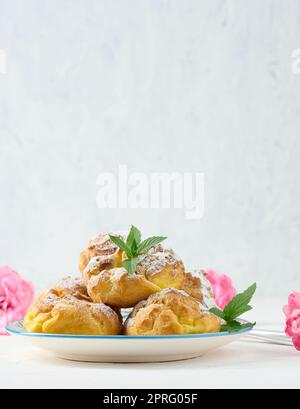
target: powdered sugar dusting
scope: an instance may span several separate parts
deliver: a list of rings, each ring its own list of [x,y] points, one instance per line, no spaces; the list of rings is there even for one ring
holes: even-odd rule
[[[89,251],[93,251],[95,255],[112,255],[116,253],[119,249],[119,247],[110,239],[110,235],[108,234],[100,234],[93,239],[89,242],[88,249]],[[111,235],[114,235],[124,240],[126,239],[126,234],[122,233],[111,233]]]
[[[159,273],[168,266],[172,266],[175,268],[176,265],[181,265],[183,269],[182,261],[175,254],[172,249],[165,249],[161,246],[156,246],[148,251],[143,257],[137,267],[137,273],[146,275],[151,276],[155,275]]]
[[[203,304],[208,310],[217,306],[216,305],[214,294],[213,291],[211,284],[206,277],[207,273],[206,270],[201,270],[199,271],[195,271],[194,270],[193,275],[199,278],[201,283],[201,290],[203,297]]]

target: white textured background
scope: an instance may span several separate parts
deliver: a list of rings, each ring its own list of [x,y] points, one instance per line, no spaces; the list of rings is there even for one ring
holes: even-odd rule
[[[0,262],[14,267],[30,277],[38,287],[48,284],[62,274],[76,272],[78,253],[90,237],[99,231],[122,229],[135,222],[146,234],[161,233],[170,236],[169,242],[190,266],[211,266],[231,274],[239,288],[257,280],[262,294],[286,295],[292,289],[300,289],[300,186],[300,77],[291,72],[291,52],[300,46],[300,0],[20,0],[0,0],[0,46],[7,54],[7,75],[0,75]],[[119,163],[127,164],[130,171],[196,171],[206,173],[206,216],[200,221],[187,222],[181,210],[99,210],[96,205],[97,175],[103,171],[116,171]]]

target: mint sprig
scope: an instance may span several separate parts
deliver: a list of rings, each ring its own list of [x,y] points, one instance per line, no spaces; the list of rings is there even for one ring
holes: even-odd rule
[[[110,234],[110,239],[121,249],[126,253],[127,259],[123,261],[123,267],[127,270],[129,274],[133,274],[136,270],[137,266],[141,259],[141,255],[148,251],[151,248],[157,245],[166,239],[166,237],[157,236],[151,237],[142,241],[142,236],[140,230],[134,226],[131,226],[131,229],[126,241],[124,241],[119,237]]]
[[[252,310],[250,303],[255,293],[257,288],[257,284],[255,283],[244,292],[234,297],[231,302],[227,305],[223,311],[217,308],[210,309],[211,313],[217,316],[226,322],[221,328],[221,332],[229,332],[231,333],[240,331],[244,329],[253,328],[257,323],[249,323],[243,324],[236,320],[240,317],[240,316],[249,311]]]

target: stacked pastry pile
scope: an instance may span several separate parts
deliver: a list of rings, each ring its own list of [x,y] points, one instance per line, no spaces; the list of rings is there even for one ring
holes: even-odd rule
[[[210,308],[214,306],[214,299],[212,290],[203,270],[193,275],[186,271],[183,263],[172,250],[164,248],[161,244],[153,246],[139,256],[136,268],[130,273],[124,267],[124,262],[127,258],[126,252],[113,241],[110,235],[100,235],[89,242],[88,246],[81,252],[79,267],[81,274],[81,278],[65,278],[48,290],[41,293],[30,309],[24,321],[24,328],[29,332],[69,334],[108,335],[159,335],[205,333],[219,332],[221,328],[221,320],[209,312]],[[122,315],[123,309],[133,308],[123,323]],[[120,239],[127,240],[121,235],[117,235]]]

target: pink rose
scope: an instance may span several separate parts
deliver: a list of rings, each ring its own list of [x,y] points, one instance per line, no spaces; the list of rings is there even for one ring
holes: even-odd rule
[[[296,337],[296,336],[292,338],[295,348],[299,351],[300,351],[300,337]]]
[[[220,274],[211,269],[207,269],[208,274],[206,277],[210,282],[213,288],[214,293],[217,306],[223,310],[229,303],[237,294],[237,292],[233,285],[231,280],[228,276],[224,274]]]
[[[288,304],[287,306],[284,306],[284,312],[287,318],[292,314],[295,309],[300,309],[300,293],[299,293],[295,291],[289,295]]]
[[[34,290],[32,284],[28,281],[22,279],[20,275],[9,267],[7,266],[0,266],[0,335],[8,335],[4,329],[7,324],[15,320],[23,318],[33,300],[34,294]]]
[[[287,336],[291,337],[296,349],[300,351],[300,293],[294,291],[289,297],[288,301],[288,305],[284,306],[283,310],[286,316],[286,327],[285,331]]]

